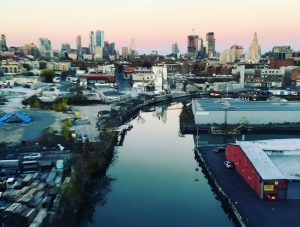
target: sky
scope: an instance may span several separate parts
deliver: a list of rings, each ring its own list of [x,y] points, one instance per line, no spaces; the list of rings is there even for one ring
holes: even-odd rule
[[[132,38],[135,38],[138,53],[149,53],[153,50],[157,50],[161,54],[169,54],[171,50],[171,44],[177,42],[182,53],[186,53],[187,35],[193,34],[193,30],[201,37],[205,38],[206,32],[214,32],[216,40],[216,50],[220,52],[234,44],[243,45],[247,51],[255,31],[258,35],[258,39],[263,52],[271,50],[274,45],[291,45],[294,50],[300,50],[300,22],[299,18],[300,0],[187,0],[53,0],[0,0],[0,34],[6,34],[8,46],[20,46],[26,43],[38,43],[38,38],[45,37],[50,39],[54,48],[59,49],[62,43],[70,43],[72,48],[75,48],[76,36],[81,34],[83,46],[88,46],[88,40],[89,32],[99,29],[105,31],[105,40],[116,43],[117,48],[121,50],[121,46],[128,46]]]

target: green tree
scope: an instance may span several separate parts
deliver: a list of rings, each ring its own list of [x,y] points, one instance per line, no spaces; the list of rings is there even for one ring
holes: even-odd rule
[[[46,69],[45,70],[41,70],[40,75],[43,79],[43,81],[47,83],[52,83],[53,81],[54,76],[55,78],[55,74],[54,70]]]

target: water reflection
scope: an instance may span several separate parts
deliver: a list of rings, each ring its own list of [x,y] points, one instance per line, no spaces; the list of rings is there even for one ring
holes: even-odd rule
[[[216,200],[206,179],[195,160],[193,135],[188,135],[183,138],[178,136],[179,128],[179,117],[182,105],[177,104],[170,107],[166,106],[155,107],[149,112],[141,112],[138,117],[131,122],[133,129],[127,133],[123,146],[117,149],[118,158],[110,168],[107,174],[108,180],[101,185],[96,186],[90,193],[101,190],[90,197],[90,202],[81,226],[141,226],[145,227],[160,226],[233,226],[233,224],[221,208],[220,202]]]
[[[89,223],[93,223],[93,216],[98,205],[103,206],[107,203],[107,194],[112,191],[111,190],[112,183],[116,180],[108,176],[106,176],[101,179],[95,179],[95,181],[91,186],[87,193],[86,194],[86,199],[84,208],[82,211],[81,215],[82,223]],[[80,226],[84,226],[84,224],[83,225]]]

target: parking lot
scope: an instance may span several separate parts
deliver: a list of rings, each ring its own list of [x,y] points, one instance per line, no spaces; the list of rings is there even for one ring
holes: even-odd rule
[[[247,226],[300,226],[300,200],[279,200],[275,201],[261,200],[257,194],[251,189],[237,172],[233,169],[227,169],[224,164],[225,158],[225,152],[218,153],[214,152],[215,147],[199,147],[198,149],[214,176],[216,180],[235,205]]]

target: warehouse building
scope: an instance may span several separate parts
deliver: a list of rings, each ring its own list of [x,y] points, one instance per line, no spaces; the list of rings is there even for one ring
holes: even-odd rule
[[[245,101],[237,99],[194,99],[192,102],[192,108],[194,119],[196,125],[219,124],[237,124],[246,123],[251,125],[258,124],[271,124],[290,123],[300,123],[300,103],[292,103],[282,102],[278,103],[266,102],[257,102]]]
[[[300,199],[300,139],[276,139],[272,140],[248,141],[238,142],[238,141],[234,144],[228,144],[226,148],[226,159],[232,162],[236,171],[240,174],[250,187],[258,194],[261,199]]]

